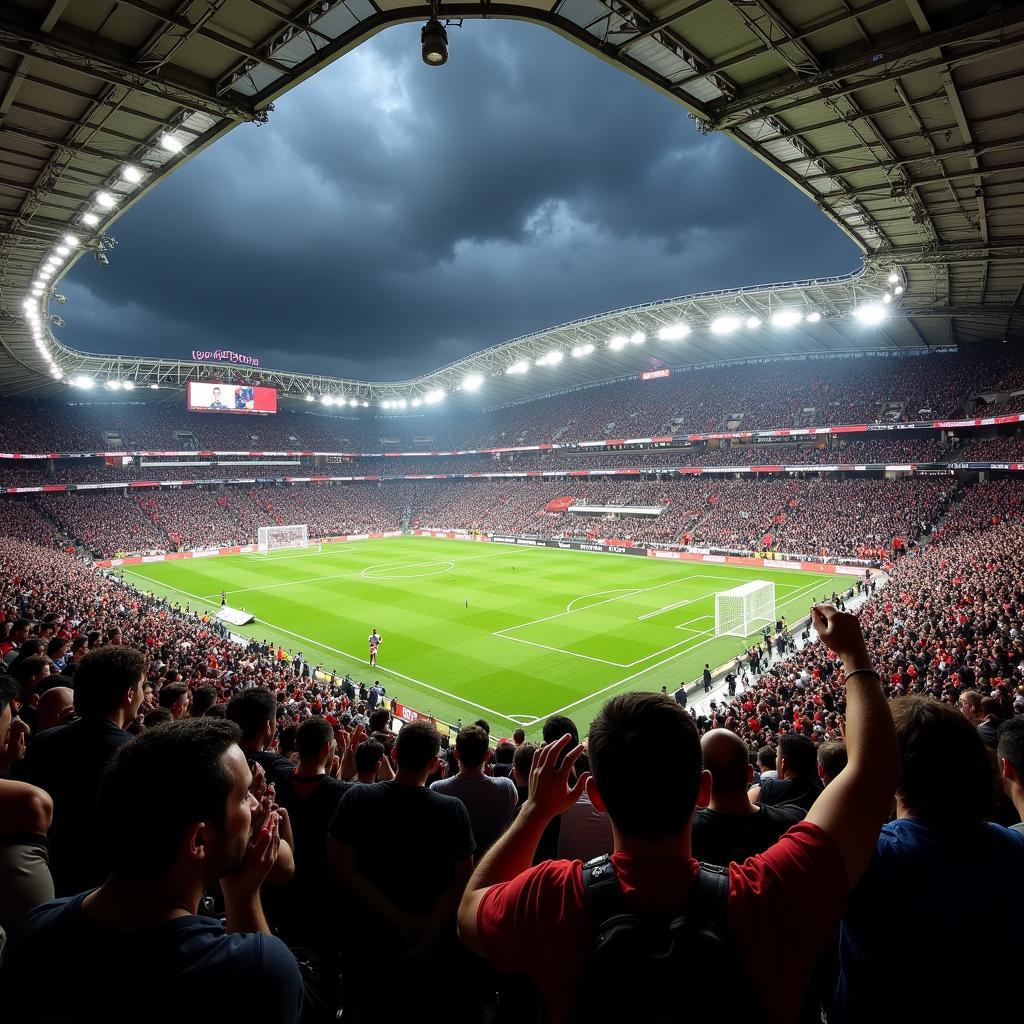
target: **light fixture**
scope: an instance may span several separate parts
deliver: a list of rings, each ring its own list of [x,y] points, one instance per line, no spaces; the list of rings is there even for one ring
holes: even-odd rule
[[[121,387],[121,381],[115,379],[111,379],[106,381],[106,387],[112,390],[119,390]]]
[[[315,400],[313,395],[309,393],[307,393],[304,397],[305,401],[308,402],[312,402]]]
[[[710,330],[713,334],[720,335],[727,335],[732,333],[741,326],[741,322],[738,317],[730,315],[724,315],[714,319],[710,325]]]
[[[689,325],[684,323],[679,323],[671,325],[667,325],[659,329],[657,333],[658,340],[669,341],[680,340],[686,337],[691,333],[691,329]]]
[[[432,16],[421,30],[421,51],[423,61],[430,66],[437,67],[445,64],[448,58],[448,39],[445,27],[438,21],[436,17]]]
[[[529,369],[529,365],[528,361],[524,359],[521,359],[510,365],[506,371],[507,374],[525,374]]]
[[[609,339],[608,343],[608,347],[614,351],[619,351],[626,347],[628,340],[625,336],[617,335]]]
[[[363,408],[367,408],[369,406],[369,402],[367,400],[363,400],[361,404]]]
[[[383,400],[381,403],[381,408],[387,410],[391,408],[391,400]]]
[[[888,316],[888,312],[881,304],[868,302],[856,307],[854,314],[859,321],[866,326],[876,326],[883,322]]]
[[[74,247],[79,245],[80,241],[79,237],[73,234],[66,234],[63,239],[63,243],[68,246]]]
[[[883,294],[882,299],[883,303],[888,304],[892,302],[893,297],[891,293],[887,292]]]
[[[753,330],[759,328],[762,323],[760,317],[753,315],[744,320],[746,328]]]
[[[95,201],[97,205],[106,210],[112,209],[117,204],[115,199],[108,191],[101,191],[96,194]]]
[[[138,167],[131,165],[126,165],[122,171],[122,176],[128,183],[137,184],[142,180],[142,174]]]
[[[463,380],[462,385],[463,390],[474,392],[480,389],[484,382],[484,377],[478,373],[468,374]]]
[[[584,357],[594,352],[594,345],[591,343],[585,343],[585,344],[574,346],[570,354],[575,358]]]
[[[421,399],[417,397],[417,398],[412,399],[411,404],[413,408],[418,408],[422,403]]]
[[[124,389],[129,391],[134,390],[135,385],[131,380],[122,381],[122,385]]]
[[[326,406],[333,406],[334,402],[333,396],[329,395],[322,395],[321,398],[321,403]]]
[[[817,311],[813,311],[807,314],[806,319],[808,323],[817,323],[821,321],[822,317],[821,313]]]
[[[640,331],[636,331],[630,335],[629,340],[631,344],[636,345],[643,344],[646,340],[646,335]]]
[[[545,355],[542,360],[545,365],[555,365],[562,361],[563,357],[563,353],[558,350],[552,350]]]
[[[171,133],[165,132],[160,137],[160,146],[169,153],[178,153],[184,148],[184,144],[178,137]]]
[[[398,400],[396,404],[397,404],[398,408],[403,409],[407,408],[407,400],[403,398]]]
[[[895,295],[899,295],[903,294],[905,288],[901,285],[897,285],[893,290]]]
[[[899,282],[899,276],[896,271],[892,271],[888,276],[887,280],[889,284],[894,285]]]
[[[783,308],[774,313],[771,321],[773,326],[780,328],[788,328],[796,325],[803,318],[803,314],[797,310],[789,308]]]
[[[424,402],[429,405],[433,405],[441,402],[445,397],[445,391],[439,387],[428,392],[424,397]]]
[[[84,389],[90,389],[95,385],[95,381],[91,378],[83,375],[79,375],[71,379],[70,382],[73,386]]]
[[[70,253],[70,247],[65,245],[60,245],[55,250],[56,254],[62,257],[66,258]]]
[[[56,269],[64,262],[63,258],[55,254],[48,257],[45,266],[51,266]]]
[[[91,212],[86,212],[81,215],[81,221],[88,226],[93,227],[99,223],[99,217],[95,214]]]
[[[153,390],[157,390],[159,387],[159,385],[155,383],[151,383],[150,385],[150,389]]]

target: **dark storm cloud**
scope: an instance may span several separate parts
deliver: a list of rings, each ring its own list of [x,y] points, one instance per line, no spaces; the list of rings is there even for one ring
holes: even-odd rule
[[[728,139],[699,136],[682,108],[546,30],[521,23],[472,22],[451,31],[451,59],[444,69],[427,69],[419,60],[417,26],[396,27],[378,36],[280,101],[268,127],[244,126],[184,167],[121,219],[113,229],[120,243],[107,272],[85,260],[70,276],[66,342],[88,350],[187,356],[193,348],[227,347],[259,354],[266,364],[379,379],[406,377],[516,335],[626,304],[702,290],[848,271],[858,262],[853,245],[792,187]]]

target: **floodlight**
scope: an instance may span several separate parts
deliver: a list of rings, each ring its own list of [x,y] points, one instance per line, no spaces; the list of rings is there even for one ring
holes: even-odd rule
[[[405,409],[408,403],[406,399],[402,398],[397,401],[397,406],[401,409]]]
[[[617,335],[608,340],[608,347],[614,351],[618,351],[624,348],[628,344],[628,340],[625,336]]]
[[[745,320],[745,327],[752,330],[759,328],[761,326],[762,322],[758,316],[752,315]]]
[[[573,357],[578,358],[586,356],[594,352],[594,345],[591,343],[587,343],[582,345],[578,345],[573,348],[571,353]]]
[[[563,358],[563,353],[558,350],[552,350],[543,358],[547,365],[557,365]]]
[[[901,285],[897,285],[893,290],[895,295],[899,295],[903,294],[905,288]]]
[[[529,371],[529,362],[523,358],[508,367],[506,371],[507,374],[523,374]]]
[[[788,308],[784,308],[775,312],[772,317],[772,325],[779,328],[788,328],[796,325],[803,318],[803,314],[798,310]]]
[[[448,56],[448,40],[445,28],[434,16],[421,28],[421,51],[423,61],[430,66],[440,66],[446,63]]]
[[[737,316],[725,315],[716,318],[711,322],[710,327],[711,333],[718,335],[726,335],[732,333],[741,326],[741,321]]]
[[[70,383],[74,386],[84,389],[90,389],[95,385],[95,381],[91,378],[83,375],[79,375],[71,379]]]
[[[854,315],[860,322],[866,326],[876,326],[882,323],[888,317],[888,311],[882,306],[876,303],[866,303],[857,307],[854,311]]]
[[[474,373],[466,376],[462,383],[462,388],[467,391],[474,392],[478,390],[484,384],[484,377],[480,374]]]
[[[817,311],[813,311],[808,313],[806,317],[807,322],[812,323],[817,323],[821,321],[822,317],[821,313]]]
[[[417,397],[417,398],[412,399],[411,404],[413,408],[418,408],[422,403],[421,399]]]
[[[150,389],[155,390],[159,389],[159,385],[155,383],[151,383],[150,385]]]
[[[163,133],[160,138],[159,142],[161,147],[172,154],[180,152],[184,147],[184,142],[172,133]]]
[[[436,404],[444,399],[445,395],[444,389],[436,388],[427,393],[424,397],[425,404],[431,405]]]
[[[640,331],[636,331],[630,335],[629,340],[631,344],[638,345],[646,341],[646,335]]]
[[[65,245],[60,245],[55,250],[56,254],[62,257],[67,257],[70,253],[70,247]]]
[[[883,294],[882,299],[883,303],[888,304],[892,302],[893,297],[891,293],[887,292]]]
[[[135,385],[131,380],[122,381],[122,385],[125,390],[134,390]]]
[[[86,212],[81,215],[81,221],[88,226],[93,227],[99,223],[99,217],[95,214],[91,212]]]
[[[97,205],[106,210],[112,209],[117,204],[115,199],[108,191],[101,191],[96,194],[95,201]]]
[[[112,390],[119,390],[121,387],[121,382],[115,379],[111,379],[106,381],[106,387]]]
[[[899,282],[899,276],[897,272],[893,271],[888,275],[887,280],[889,284],[894,285]]]
[[[658,339],[664,341],[671,341],[683,339],[691,333],[691,329],[689,325],[684,323],[679,323],[671,325],[667,325],[659,329],[657,333]]]
[[[369,402],[367,400],[363,400],[361,404],[362,404],[362,407],[366,408],[369,406]]]
[[[131,165],[126,165],[122,171],[122,176],[128,183],[136,184],[140,182],[142,178],[142,174],[138,167]]]
[[[73,234],[66,234],[63,239],[63,243],[68,246],[77,246],[81,243],[79,237]]]
[[[309,402],[313,402],[315,400],[313,395],[308,393],[304,396],[305,401]]]
[[[333,406],[334,402],[333,396],[329,395],[321,395],[321,403],[326,406]]]

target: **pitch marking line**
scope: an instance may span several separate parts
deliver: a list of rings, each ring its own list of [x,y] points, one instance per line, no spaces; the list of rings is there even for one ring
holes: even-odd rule
[[[537,717],[533,722],[527,724],[532,726],[544,719],[550,718],[554,715],[562,714],[607,692],[632,681],[646,673],[663,666],[683,655],[689,653],[718,638],[712,636],[699,642],[692,647],[677,652],[657,663],[643,668],[584,697],[578,699],[560,708]],[[783,603],[788,604],[803,594],[809,592],[819,586],[822,581],[819,580],[802,588],[798,592],[791,595]]]
[[[422,565],[434,565],[441,564],[440,559],[431,561],[389,564],[385,563],[379,563],[362,570],[353,570],[319,577],[288,581],[246,588],[233,589],[228,592],[233,595],[279,588],[351,577],[361,577],[370,581],[386,581],[389,577],[367,577],[362,575],[369,569],[379,569],[386,565],[392,569],[409,568]],[[450,560],[444,560],[445,564],[459,563],[493,557],[497,557],[508,552],[502,551],[485,555],[471,556],[466,558]],[[206,595],[207,598],[219,598],[219,593]]]
[[[644,621],[658,616],[664,613],[683,607],[709,595],[701,595],[701,597],[683,600],[663,607],[638,617],[637,621]]]
[[[494,631],[491,635],[511,639],[515,638],[504,636],[507,632],[588,610],[609,603],[624,599],[621,597],[612,597],[596,602],[581,609],[568,610]],[[705,574],[695,574],[683,577],[677,577],[646,588],[638,588],[632,591],[632,595],[647,593],[651,591],[697,579],[734,580],[736,577]],[[606,591],[605,593],[615,593],[615,591]],[[597,596],[592,594],[583,596]]]
[[[620,588],[587,594],[573,599],[566,605],[566,613],[570,613],[577,610],[574,605],[589,598],[601,596],[607,594],[634,594],[639,592],[639,588]],[[594,605],[589,605],[585,607],[594,607]],[[599,604],[605,602],[596,602]]]
[[[471,707],[510,722],[516,725],[524,725],[520,720],[463,697],[456,695],[411,676],[383,666],[375,666],[376,672],[404,680],[444,696],[463,705]],[[349,653],[296,633],[265,619],[259,619],[261,623],[281,633],[292,637],[314,648],[339,655],[365,667],[367,658],[358,657]],[[136,576],[213,607],[218,607],[217,603],[155,579],[132,569],[125,569],[126,573]]]

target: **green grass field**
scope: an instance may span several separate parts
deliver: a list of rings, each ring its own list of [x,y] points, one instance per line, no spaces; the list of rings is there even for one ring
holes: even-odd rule
[[[809,604],[834,590],[835,576],[649,559],[607,554],[454,542],[437,539],[406,537],[325,545],[323,551],[289,550],[267,556],[246,555],[152,563],[123,569],[127,581],[195,608],[218,607],[220,590],[227,590],[229,605],[255,613],[257,622],[238,631],[304,653],[308,660],[367,681],[379,677],[391,696],[449,723],[487,717],[496,735],[507,735],[519,724],[535,734],[546,717],[556,712],[569,714],[585,729],[606,697],[628,689],[672,688],[697,678],[705,662],[720,666],[746,646],[738,637],[714,638],[714,594],[753,579],[774,580],[778,611],[793,621],[806,614]],[[383,637],[377,671],[366,666],[367,636],[375,626]]]

